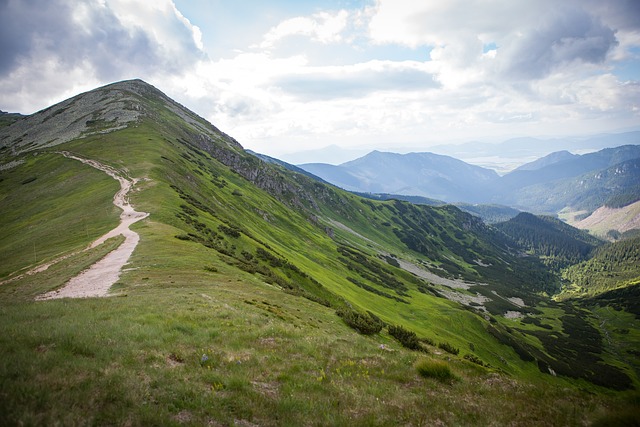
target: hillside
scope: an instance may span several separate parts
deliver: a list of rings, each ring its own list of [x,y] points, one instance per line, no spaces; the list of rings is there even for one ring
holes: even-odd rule
[[[640,238],[638,237],[613,243],[609,243],[596,249],[592,257],[584,262],[566,268],[563,272],[563,276],[568,282],[565,293],[575,296],[596,296],[616,289],[640,285],[640,273],[637,268],[640,263]],[[636,311],[637,316],[640,313]]]
[[[21,114],[15,113],[8,113],[0,110],[0,128],[7,126],[17,121],[23,117]]]
[[[595,175],[598,171],[614,167],[621,163],[640,158],[640,145],[627,145],[614,148],[609,148],[596,152],[574,157],[564,161],[550,163],[543,167],[524,170],[516,170],[502,177],[499,184],[498,194],[537,185],[541,185],[577,177],[590,173]]]
[[[482,218],[485,223],[490,224],[507,221],[517,216],[520,212],[519,210],[502,205],[457,203],[455,205],[462,210]]]
[[[628,205],[620,207],[616,207],[602,206],[589,215],[584,216],[586,211],[578,212],[563,212],[561,217],[574,227],[587,230],[594,235],[611,240],[616,240],[624,237],[626,234],[636,232],[640,229],[640,200]]]
[[[619,163],[607,168],[586,173],[570,179],[561,179],[519,188],[517,192],[510,193],[510,197],[500,197],[501,202],[523,207],[536,206],[535,212],[557,212],[567,208],[574,210],[591,212],[608,203],[611,198],[617,196],[624,196],[630,193],[637,193],[640,176],[640,157]]]
[[[537,216],[523,212],[512,219],[494,225],[501,231],[506,234],[523,248],[529,252],[543,258],[548,266],[556,270],[588,259],[592,250],[602,243],[602,242],[585,232],[572,227],[555,218],[542,216]]]
[[[338,166],[326,164],[307,164],[303,166],[309,170],[307,170],[280,160],[261,154],[248,151],[266,162],[277,164],[292,171],[301,173],[321,182],[329,184],[330,183],[308,171],[312,171],[329,177],[335,181],[339,181],[342,188],[348,189],[353,186],[353,188],[358,188],[358,184],[353,176],[348,174],[345,170]],[[485,223],[490,224],[498,222],[506,221],[516,216],[520,211],[506,206],[489,204],[454,203],[454,205],[463,211],[481,218]],[[398,194],[351,191],[357,195],[369,199],[382,201],[393,200],[401,200],[416,204],[435,206],[441,206],[447,204],[445,201],[419,196]]]
[[[608,316],[608,324],[624,323],[635,332],[640,325],[625,311],[601,312],[576,302],[556,302],[544,296],[558,288],[561,280],[535,256],[523,256],[516,242],[454,206],[421,206],[398,200],[383,201],[364,199],[245,152],[238,142],[146,83],[135,80],[110,85],[82,94],[0,129],[0,281],[0,358],[0,423],[7,424],[302,425],[441,424],[579,424],[626,412],[639,384],[635,356],[620,358],[617,352],[638,347],[637,335],[600,329],[599,316]],[[119,184],[104,169],[132,184],[127,198],[136,211],[150,214],[130,227],[140,239],[106,298],[34,300],[60,288],[122,244],[122,235],[92,247],[87,246],[119,225],[120,211],[112,203]],[[433,368],[450,373],[443,380],[434,379]]]

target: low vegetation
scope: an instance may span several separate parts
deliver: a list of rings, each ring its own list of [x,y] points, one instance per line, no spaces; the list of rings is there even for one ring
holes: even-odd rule
[[[456,378],[449,366],[449,364],[441,360],[421,359],[416,362],[415,367],[420,376],[427,378],[432,378],[442,382],[450,382]]]
[[[460,350],[457,348],[448,343],[444,343],[444,342],[438,344],[438,348],[439,348],[447,352],[448,353],[455,355],[458,355]]]
[[[370,335],[378,333],[383,329],[383,323],[381,320],[371,313],[365,314],[360,313],[352,309],[346,308],[341,308],[335,312],[346,324],[360,333],[366,335]]]
[[[410,331],[399,325],[390,325],[388,328],[388,333],[393,337],[404,347],[413,350],[423,350],[419,340],[415,332]]]
[[[640,284],[640,272],[637,267],[640,263],[640,237],[630,239],[609,243],[596,249],[590,259],[581,263],[570,266],[563,271],[563,278],[572,285],[567,288],[568,295],[594,296],[607,291],[628,286],[636,286]]]

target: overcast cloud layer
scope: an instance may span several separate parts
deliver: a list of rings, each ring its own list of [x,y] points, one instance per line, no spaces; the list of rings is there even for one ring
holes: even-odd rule
[[[331,145],[380,147],[407,146],[424,147],[445,141],[522,136],[581,134],[617,130],[640,125],[640,1],[630,0],[544,0],[422,1],[406,0],[293,2],[288,1],[156,0],[0,0],[0,110],[31,113],[80,92],[121,79],[143,78],[237,138],[247,148],[273,155]]]

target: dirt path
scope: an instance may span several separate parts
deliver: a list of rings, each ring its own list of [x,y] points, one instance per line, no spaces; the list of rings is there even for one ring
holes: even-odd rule
[[[93,160],[81,158],[66,152],[61,152],[64,156],[82,162],[106,173],[120,183],[120,190],[115,194],[113,204],[123,210],[120,216],[120,224],[115,228],[93,242],[87,249],[94,248],[108,239],[121,234],[125,237],[125,241],[116,249],[94,264],[89,268],[70,280],[66,285],[59,289],[39,296],[36,300],[43,300],[68,297],[74,298],[106,296],[110,287],[118,280],[123,267],[128,261],[139,241],[139,235],[130,229],[130,225],[147,217],[148,213],[135,211],[128,201],[128,194],[138,180],[126,178],[117,170]]]

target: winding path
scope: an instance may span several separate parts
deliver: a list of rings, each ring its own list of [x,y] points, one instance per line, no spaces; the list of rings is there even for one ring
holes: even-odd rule
[[[106,296],[111,286],[117,282],[123,267],[128,261],[139,241],[139,234],[129,229],[130,225],[147,217],[149,213],[135,211],[128,201],[128,193],[137,182],[137,179],[128,179],[116,170],[94,160],[81,158],[66,152],[61,152],[64,156],[82,162],[106,173],[120,183],[120,190],[115,194],[113,204],[123,210],[120,216],[120,224],[115,228],[93,242],[86,250],[96,247],[108,239],[118,235],[123,235],[126,239],[120,246],[77,276],[73,278],[64,286],[60,289],[43,294],[35,299],[42,300],[60,298],[66,298],[101,297]]]

